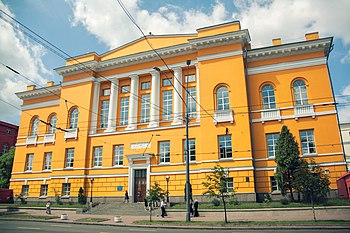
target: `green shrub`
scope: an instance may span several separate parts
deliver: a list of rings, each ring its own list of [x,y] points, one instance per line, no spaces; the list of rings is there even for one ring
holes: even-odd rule
[[[215,199],[212,200],[212,204],[215,206],[220,206],[220,200],[215,198]]]
[[[289,200],[286,198],[282,198],[280,201],[280,203],[284,205],[288,205],[289,204]]]

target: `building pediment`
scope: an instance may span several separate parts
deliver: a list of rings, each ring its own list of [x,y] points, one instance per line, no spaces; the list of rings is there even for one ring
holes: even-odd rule
[[[61,91],[61,85],[53,85],[55,86],[45,87],[41,88],[27,91],[15,93],[17,97],[23,100],[38,98],[46,97],[47,96],[60,95]]]

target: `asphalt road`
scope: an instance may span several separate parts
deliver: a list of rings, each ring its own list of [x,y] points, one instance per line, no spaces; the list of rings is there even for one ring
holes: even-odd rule
[[[106,226],[96,225],[72,224],[62,223],[42,222],[22,221],[10,221],[0,220],[0,232],[3,233],[59,233],[63,232],[68,233],[72,232],[77,233],[108,233],[119,232],[117,233],[148,232],[163,233],[165,232],[170,233],[187,232],[194,233],[199,232],[203,233],[217,231],[217,229],[209,230],[203,229],[199,230],[183,229],[175,229],[153,228],[121,227]],[[292,230],[273,229],[269,230],[220,230],[218,231],[224,233],[229,232],[250,232],[254,233],[259,232],[267,233],[271,232],[276,233],[276,232],[297,233],[309,232],[326,233],[341,233],[345,232],[349,233],[349,230],[315,230],[311,229],[305,230]]]

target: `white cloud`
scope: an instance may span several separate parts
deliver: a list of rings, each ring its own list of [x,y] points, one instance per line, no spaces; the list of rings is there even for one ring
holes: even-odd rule
[[[150,32],[154,34],[181,33],[192,32],[197,28],[223,22],[228,19],[228,14],[223,3],[216,1],[211,6],[210,14],[206,14],[199,10],[190,9],[186,10],[179,6],[171,5],[165,5],[160,7],[157,11],[153,12],[140,8],[140,1],[134,0],[130,1],[124,1],[125,6],[146,35]],[[72,23],[73,26],[82,25],[86,28],[86,30],[112,49],[123,44],[141,37],[141,34],[122,10],[116,0],[105,0],[103,5],[101,2],[92,0],[75,0],[77,1],[69,1],[73,8],[74,17]]]
[[[339,119],[341,123],[349,123],[350,121],[350,84],[349,84],[342,89],[341,96],[340,96],[336,98],[338,103],[339,103],[338,107],[339,111],[338,110],[339,115]]]
[[[21,33],[17,31],[10,25],[4,21],[0,19],[0,53],[1,55],[0,62],[16,70],[27,77],[41,85],[47,82],[44,76],[53,77],[53,75],[45,66],[42,61],[45,51],[42,47],[32,43]],[[34,84],[17,75],[2,65],[0,67],[0,99],[4,100],[0,102],[0,120],[16,124],[20,123],[19,122],[20,111],[13,107],[3,102],[5,101],[20,109],[21,102],[14,93],[25,90],[27,85],[31,85]],[[10,12],[9,8],[0,1],[0,9],[13,17],[15,17],[13,13]]]
[[[346,55],[342,58],[340,59],[342,60],[340,60],[342,64],[350,63],[350,50],[348,50]]]

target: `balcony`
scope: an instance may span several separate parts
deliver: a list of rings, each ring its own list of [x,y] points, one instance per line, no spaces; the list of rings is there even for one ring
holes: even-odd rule
[[[74,129],[66,129],[65,135],[64,136],[65,140],[68,139],[73,139],[71,138],[77,139],[78,133],[77,135],[78,129],[76,128]]]
[[[34,136],[27,136],[26,143],[26,145],[36,145],[37,143],[37,135],[32,135]]]
[[[262,123],[264,123],[264,121],[272,120],[276,120],[281,121],[280,109],[266,109],[261,112],[261,115]]]
[[[294,115],[296,120],[300,117],[313,116],[311,117],[315,118],[314,106],[312,105],[302,105],[298,106],[294,106]]]
[[[229,110],[216,110],[214,113],[214,124],[216,125],[217,123],[224,122],[228,122],[233,123],[234,119],[233,117],[233,113],[232,109],[227,109]]]
[[[55,134],[45,134],[44,137],[44,141],[43,142],[44,144],[49,143],[54,143],[55,141]]]

